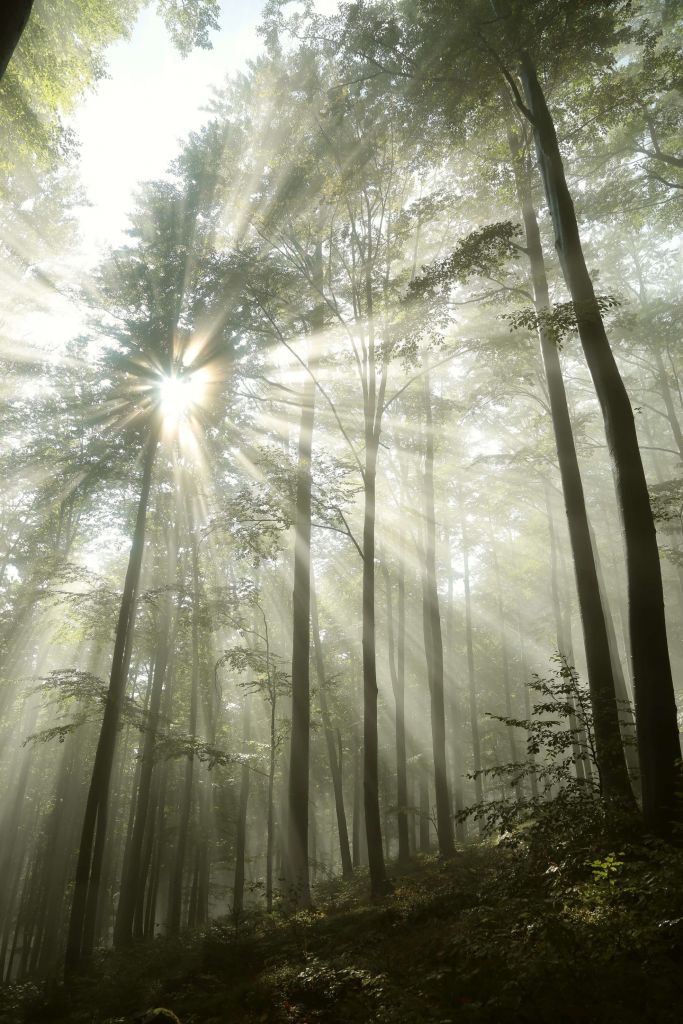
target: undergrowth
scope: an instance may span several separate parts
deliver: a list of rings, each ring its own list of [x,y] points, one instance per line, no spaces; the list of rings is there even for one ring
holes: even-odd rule
[[[486,835],[484,841],[459,848],[453,858],[419,857],[406,869],[393,868],[393,892],[381,901],[369,900],[367,875],[360,870],[352,880],[334,879],[317,886],[313,908],[289,915],[251,910],[236,926],[229,920],[214,922],[207,930],[139,945],[126,953],[100,952],[84,974],[68,984],[10,985],[0,990],[0,1024],[131,1024],[151,1007],[167,1007],[185,1024],[444,1024],[472,1021],[484,1024],[679,1024],[683,992],[683,843],[669,844],[640,834],[629,817],[618,828],[600,799],[597,765],[589,766],[593,729],[589,706],[574,670],[562,662],[554,677],[531,684],[539,695],[531,721],[504,720],[507,726],[527,729],[528,763],[489,770],[496,784],[508,777],[500,798],[472,806],[461,817],[475,817]],[[577,749],[585,770],[576,773]]]
[[[541,872],[538,853],[530,857],[534,825],[504,838],[461,849],[451,861],[421,857],[404,873],[394,875],[394,893],[377,904],[366,897],[367,880],[361,872],[352,882],[334,881],[317,888],[315,909],[290,916],[249,915],[238,931],[227,920],[177,940],[161,939],[126,953],[101,952],[85,975],[67,986],[5,987],[0,1019],[5,1024],[126,1024],[152,1005],[169,1007],[184,1024],[300,1024],[370,1022],[380,1024],[444,1024],[455,1021],[573,1024],[577,1022],[679,1022],[683,981],[683,857],[678,849],[650,839],[606,851],[598,842],[590,853],[563,864],[550,848]]]

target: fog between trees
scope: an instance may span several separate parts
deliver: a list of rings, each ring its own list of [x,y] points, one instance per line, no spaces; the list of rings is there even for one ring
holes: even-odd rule
[[[37,3],[2,80],[3,362],[0,690],[1,847],[0,970],[8,982],[82,969],[97,948],[181,933],[216,919],[311,906],[319,880],[366,870],[372,896],[388,896],[394,869],[431,850],[446,858],[560,799],[611,835],[644,829],[668,842],[679,822],[680,752],[676,705],[683,669],[681,235],[680,3],[389,0],[343,6],[335,16],[271,1],[263,13],[264,50],[245,72],[216,84],[209,120],[182,142],[166,177],[140,185],[128,240],[85,273],[63,273],[79,245],[72,212],[80,202],[77,155],[60,118],[80,89],[49,88],[55,32],[48,5]],[[67,0],[69,58],[83,88],[97,73],[104,45],[126,32],[132,19]],[[214,4],[159,5],[179,46],[205,45],[215,20]],[[53,343],[48,326],[57,309],[72,309],[78,326],[66,343]],[[21,336],[37,316],[47,327],[43,346],[28,348]]]

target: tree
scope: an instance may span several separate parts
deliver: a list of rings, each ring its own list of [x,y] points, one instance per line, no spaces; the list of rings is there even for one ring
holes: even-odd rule
[[[627,555],[630,626],[641,768],[643,775],[643,811],[647,826],[665,832],[675,812],[676,763],[680,755],[656,537],[630,402],[608,340],[599,303],[585,261],[573,202],[568,188],[556,129],[537,70],[538,62],[551,69],[580,68],[583,74],[610,69],[617,45],[632,37],[628,4],[620,0],[597,4],[581,4],[565,0],[559,17],[557,5],[541,3],[530,6],[504,0],[492,6],[475,0],[462,6],[456,17],[449,17],[439,0],[424,0],[418,17],[405,4],[381,5],[366,12],[362,5],[351,6],[348,12],[345,44],[373,68],[368,74],[400,75],[407,79],[408,98],[443,115],[451,123],[458,123],[464,110],[489,105],[503,88],[530,124],[564,278],[572,300],[577,328],[602,411],[611,456]]]

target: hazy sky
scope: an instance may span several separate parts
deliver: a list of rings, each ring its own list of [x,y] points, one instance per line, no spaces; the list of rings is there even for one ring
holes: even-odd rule
[[[101,261],[107,251],[128,241],[125,233],[139,183],[163,176],[188,133],[199,128],[208,116],[205,109],[214,87],[220,87],[227,77],[241,70],[260,52],[263,42],[257,31],[265,0],[220,0],[220,30],[212,34],[212,50],[195,49],[184,59],[173,46],[163,22],[156,14],[153,5],[142,13],[129,38],[110,47],[105,54],[109,76],[98,83],[92,93],[81,99],[68,123],[79,141],[81,182],[89,205],[74,210],[79,220],[81,245],[59,266],[66,281],[79,280]],[[21,344],[45,348],[47,336],[52,352],[84,329],[87,309],[61,279],[58,290],[48,289],[43,296],[44,309],[21,318]],[[337,10],[338,0],[316,0],[316,7],[325,14]]]
[[[137,183],[162,175],[178,150],[178,141],[202,123],[206,116],[202,111],[214,85],[221,84],[225,76],[243,68],[247,60],[255,56],[263,43],[256,32],[264,0],[221,0],[220,32],[213,34],[213,50],[195,50],[184,60],[174,48],[159,16],[151,9],[144,10],[130,39],[113,45],[106,54],[110,77],[98,84],[96,91],[84,100],[70,122],[80,140],[82,181],[92,207],[80,211],[84,254],[91,259],[108,246],[121,243]]]

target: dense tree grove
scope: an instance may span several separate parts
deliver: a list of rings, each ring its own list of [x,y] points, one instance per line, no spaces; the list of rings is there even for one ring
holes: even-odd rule
[[[35,1],[0,19],[1,185],[3,275],[0,572],[1,976],[6,985],[82,975],[101,946],[121,952],[226,920],[237,934],[256,915],[315,913],[318,882],[358,877],[381,906],[418,855],[437,854],[446,865],[502,836],[545,835],[545,872],[564,870],[557,844],[588,832],[606,857],[591,869],[610,883],[628,843],[654,842],[670,867],[681,845],[681,752],[676,708],[683,679],[683,318],[681,266],[683,3],[663,0],[360,0],[323,15],[316,4],[269,0],[263,11],[261,56],[214,89],[209,117],[182,143],[166,176],[138,188],[127,239],[75,278],[65,257],[78,252],[79,155],[65,116],[104,71],[103,48],[131,31],[140,2]],[[181,52],[209,44],[219,11],[214,0],[159,0],[158,9]],[[60,311],[76,325],[67,339],[24,345],[23,324],[48,324]]]

